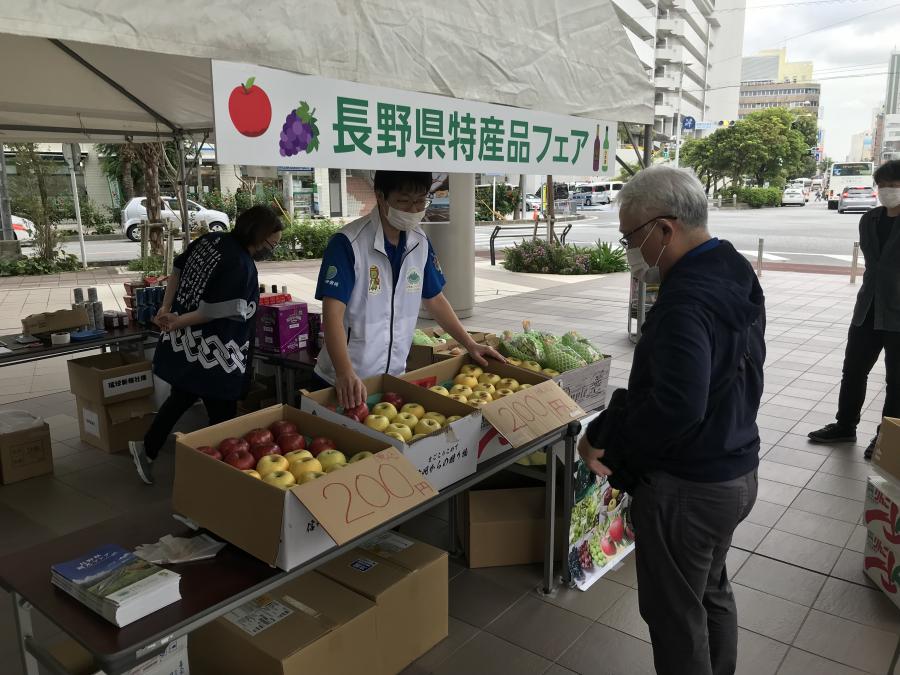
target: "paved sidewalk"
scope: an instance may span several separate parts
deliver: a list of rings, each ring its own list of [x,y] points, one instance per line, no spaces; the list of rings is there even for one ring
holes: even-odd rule
[[[879,362],[872,375],[857,445],[809,445],[805,433],[833,419],[847,326],[856,291],[843,277],[767,271],[762,279],[768,306],[766,385],[759,421],[763,441],[759,500],[747,522],[738,527],[729,561],[741,625],[739,673],[758,675],[849,675],[863,673],[890,675],[900,633],[900,611],[862,575],[865,530],[860,521],[869,466],[862,460],[862,450],[875,430],[884,398],[884,367]],[[535,591],[541,580],[538,566],[471,570],[450,562],[450,637],[408,669],[407,674],[613,673],[623,675],[652,672],[648,632],[638,613],[633,560],[584,593],[563,588],[554,598],[541,598]],[[138,482],[128,457],[107,455],[81,443],[62,362],[46,361],[29,376],[0,379],[3,397],[36,397],[10,405],[45,415],[51,425],[57,474],[0,488],[0,552],[15,550],[144,505],[170,498],[172,448],[165,450],[155,468],[160,481],[149,489]],[[576,278],[512,274],[479,261],[476,265],[477,309],[466,325],[491,330],[516,329],[524,318],[536,327],[557,332],[577,328],[614,356],[610,384],[623,387],[627,380],[633,347],[625,334],[628,275]],[[287,285],[296,295],[311,297],[318,263],[266,266],[260,281]],[[62,278],[56,291],[0,288],[0,319],[15,314],[15,308],[76,286]],[[438,509],[404,526],[406,532],[446,546],[447,510]],[[8,598],[0,595],[0,660],[10,674],[19,672],[10,655],[14,644]],[[181,423],[185,430],[204,424],[197,410]],[[101,292],[120,295],[118,277]],[[54,633],[45,620],[38,625],[38,637]],[[59,393],[37,396],[56,387]]]

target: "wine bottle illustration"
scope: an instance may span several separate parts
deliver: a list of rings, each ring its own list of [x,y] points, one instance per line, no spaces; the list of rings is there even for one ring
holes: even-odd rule
[[[601,142],[599,138],[599,123],[596,128],[596,132],[593,151],[593,158],[592,169],[595,173],[599,171],[600,164],[600,160]]]
[[[601,169],[603,173],[607,172],[609,168],[609,128],[610,127],[606,126],[605,131],[605,136],[602,147],[603,147],[603,158],[602,165]]]

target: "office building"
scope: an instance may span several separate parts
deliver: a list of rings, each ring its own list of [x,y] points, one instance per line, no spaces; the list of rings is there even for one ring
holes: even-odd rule
[[[821,90],[820,85],[812,81],[813,73],[813,63],[808,61],[796,62],[787,62],[785,49],[762,50],[757,55],[743,58],[741,69],[741,85],[739,97],[739,117],[743,118],[755,111],[768,108],[783,107],[791,109],[801,114],[811,114],[818,117],[820,113],[819,105]]]
[[[873,161],[873,137],[871,131],[865,131],[851,136],[851,141],[850,150],[846,160],[849,162],[866,162]]]
[[[889,62],[887,88],[884,108],[887,115],[900,113],[900,52],[893,52],[890,57]]]

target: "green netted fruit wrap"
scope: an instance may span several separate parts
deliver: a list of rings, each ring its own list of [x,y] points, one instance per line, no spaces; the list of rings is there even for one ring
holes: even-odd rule
[[[587,362],[576,352],[571,348],[561,343],[556,343],[546,340],[544,343],[546,358],[541,362],[544,366],[560,372],[564,372],[586,366]]]
[[[522,361],[531,360],[532,357],[519,350],[515,345],[514,340],[517,337],[510,331],[505,331],[500,341],[499,346],[501,353],[506,356],[518,359]]]
[[[530,329],[530,325],[528,321],[523,321],[524,332],[514,336],[510,342],[518,351],[525,355],[524,360],[531,360],[539,363],[543,363],[545,356],[545,352],[542,338],[539,333]]]
[[[435,344],[434,340],[419,329],[415,329],[413,337],[412,344],[422,346],[432,346]]]
[[[562,336],[562,343],[572,349],[587,362],[591,363],[602,360],[603,356],[592,344],[591,342],[574,331],[572,331]]]

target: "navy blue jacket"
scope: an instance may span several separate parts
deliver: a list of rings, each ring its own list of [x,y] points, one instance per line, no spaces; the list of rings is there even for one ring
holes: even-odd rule
[[[765,309],[763,291],[749,263],[729,242],[713,240],[688,253],[672,267],[660,289],[657,301],[648,313],[641,338],[635,350],[627,393],[622,405],[613,406],[590,425],[586,433],[592,445],[605,449],[613,464],[622,462],[633,475],[661,470],[687,480],[702,482],[730,481],[757,468],[760,443],[756,419],[763,389]]]

